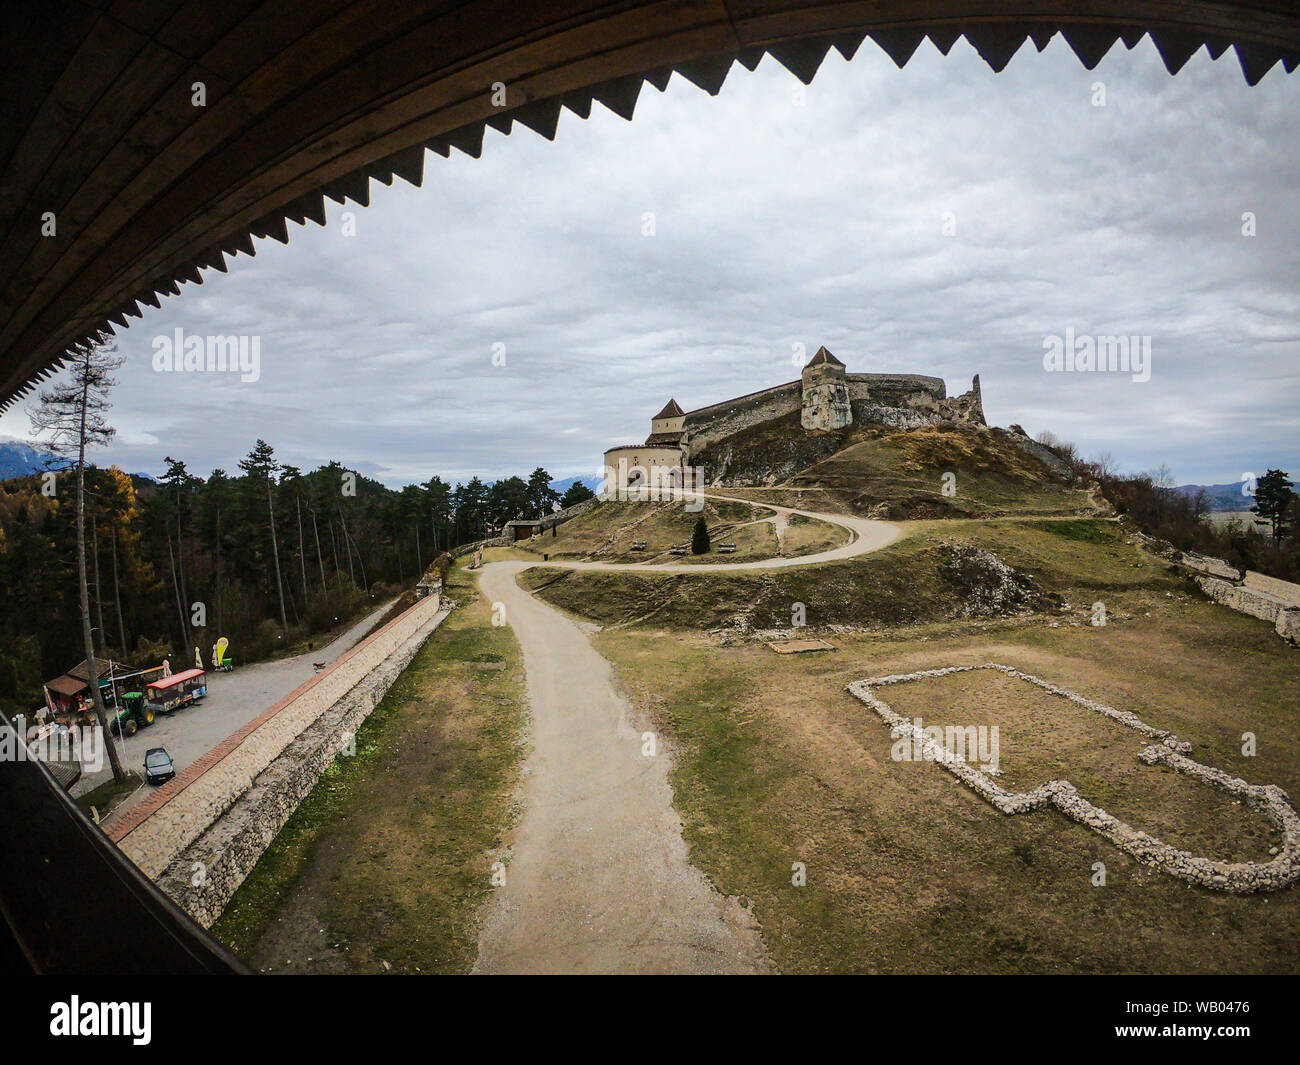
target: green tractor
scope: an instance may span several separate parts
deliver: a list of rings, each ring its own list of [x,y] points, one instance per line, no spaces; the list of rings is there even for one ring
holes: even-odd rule
[[[117,727],[127,736],[133,736],[139,729],[152,724],[155,718],[154,708],[146,703],[143,692],[131,691],[123,694],[123,705],[116,718]]]

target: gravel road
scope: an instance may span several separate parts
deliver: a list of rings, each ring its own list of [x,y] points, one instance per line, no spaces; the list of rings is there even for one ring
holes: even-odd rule
[[[532,722],[531,752],[524,766],[523,818],[508,841],[511,851],[504,886],[498,888],[484,915],[475,972],[614,973],[760,973],[770,971],[761,935],[750,914],[733,898],[723,897],[690,862],[667,778],[667,758],[661,741],[654,756],[643,754],[643,736],[614,685],[610,664],[596,652],[582,626],[518,587],[516,574],[538,564],[573,569],[698,573],[804,565],[845,559],[884,547],[899,535],[898,527],[866,519],[772,507],[784,515],[803,514],[850,529],[852,541],[828,551],[800,557],[717,564],[637,564],[505,561],[486,564],[478,580],[488,601],[505,605],[507,619],[523,649]]]

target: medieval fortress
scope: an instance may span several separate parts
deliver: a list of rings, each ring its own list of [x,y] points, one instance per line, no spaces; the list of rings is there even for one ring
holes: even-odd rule
[[[809,433],[841,430],[855,424],[876,424],[908,429],[950,421],[985,425],[978,374],[967,393],[949,398],[941,378],[908,374],[848,373],[843,363],[822,346],[802,370],[800,379],[687,412],[672,399],[652,420],[650,433],[643,444],[621,445],[605,451],[605,495],[670,484],[691,486],[704,475],[687,473],[697,464],[693,461],[710,446],[749,428],[799,412],[801,429]]]

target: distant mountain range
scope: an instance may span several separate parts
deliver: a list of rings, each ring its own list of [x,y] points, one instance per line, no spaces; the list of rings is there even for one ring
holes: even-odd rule
[[[20,439],[0,440],[0,481],[26,476],[43,471],[52,466],[57,467],[63,463],[50,453],[39,451]]]
[[[599,481],[599,477],[585,476],[577,476],[548,482],[551,489],[562,496],[575,482],[582,481],[585,486],[594,491]]]
[[[33,447],[23,440],[9,438],[0,440],[0,481],[19,478],[43,472],[48,469],[60,469],[72,463],[52,454]],[[153,482],[154,478],[145,474],[134,473],[129,475],[134,479]]]
[[[1212,512],[1237,512],[1249,510],[1254,502],[1253,496],[1243,494],[1241,481],[1224,484],[1204,485],[1189,484],[1175,487],[1175,494],[1192,497],[1197,491],[1204,491],[1208,510]]]

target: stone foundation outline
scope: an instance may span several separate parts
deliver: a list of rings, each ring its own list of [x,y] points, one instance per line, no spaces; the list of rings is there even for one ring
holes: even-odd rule
[[[849,684],[848,692],[873,709],[898,737],[910,735],[923,751],[1004,814],[1019,814],[1053,806],[1073,820],[1082,823],[1143,864],[1212,890],[1241,894],[1281,890],[1300,880],[1300,818],[1289,802],[1288,794],[1278,785],[1253,785],[1224,771],[1200,763],[1187,756],[1192,746],[1167,730],[1154,728],[1129,711],[1118,710],[1006,665],[990,662],[972,666],[954,666],[868,678]],[[985,773],[968,763],[937,757],[943,746],[876,696],[873,689],[905,682],[985,669],[994,670],[1035,685],[1052,694],[1110,718],[1156,742],[1139,752],[1139,760],[1148,765],[1162,764],[1247,803],[1284,835],[1278,854],[1268,862],[1228,862],[1190,854],[1136,829],[1087,801],[1068,780],[1052,780],[1028,792],[1011,792],[1001,787]]]

